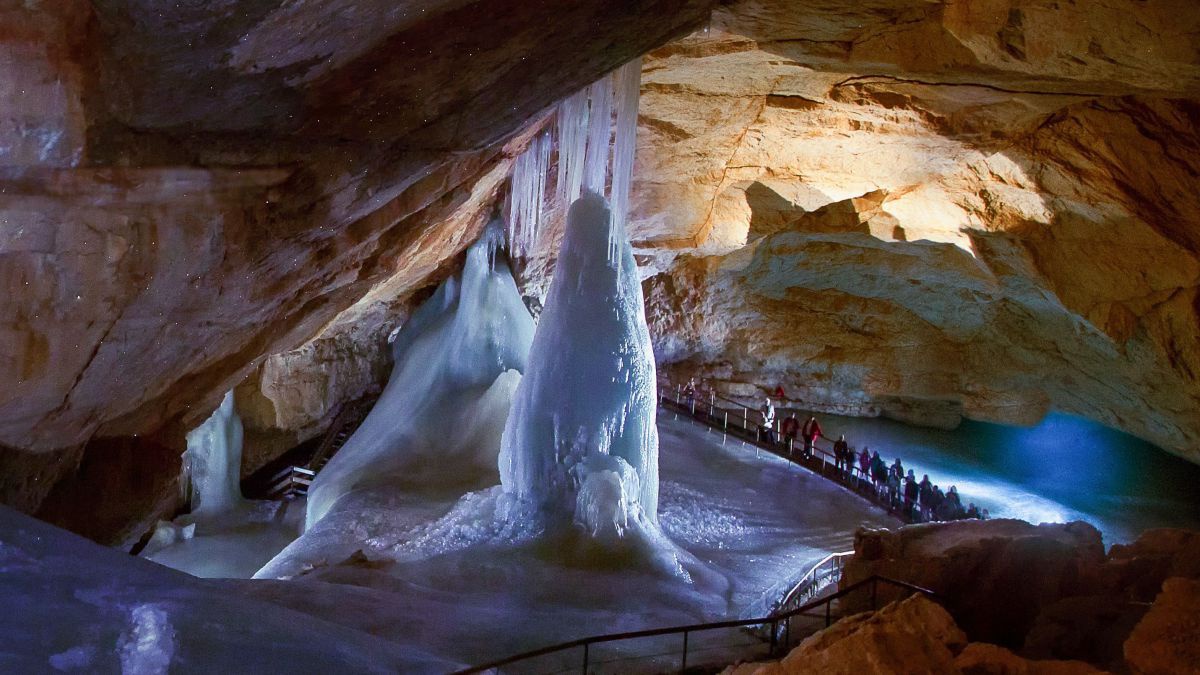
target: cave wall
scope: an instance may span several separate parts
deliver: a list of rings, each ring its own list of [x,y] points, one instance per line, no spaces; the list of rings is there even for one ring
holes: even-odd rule
[[[1095,2],[1081,6],[1027,2],[869,3],[858,25],[845,24],[839,7],[763,1],[729,3],[716,12],[711,28],[653,52],[645,63],[633,229],[646,263],[647,312],[663,371],[680,380],[696,374],[735,394],[756,396],[782,385],[792,400],[815,409],[952,427],[962,418],[1033,424],[1051,408],[1084,416],[1140,436],[1193,461],[1200,461],[1200,328],[1197,182],[1200,178],[1196,44],[1187,37],[1200,22],[1200,9],[1185,3]]]
[[[203,419],[221,397],[271,356],[297,349],[380,284],[390,284],[397,296],[416,290],[470,242],[528,128],[539,123],[543,109],[621,63],[702,23],[712,6],[711,0],[659,0],[638,3],[572,2],[552,15],[522,0],[357,2],[349,14],[334,4],[252,0],[164,8],[147,0],[98,0],[89,2],[5,2],[0,9],[0,67],[7,87],[25,89],[5,98],[0,159],[0,299],[0,445],[28,452],[63,453],[97,438],[130,438],[158,431],[173,437]]]
[[[0,499],[33,511],[63,481],[103,484],[84,459],[148,437],[176,453],[183,437],[235,386],[252,442],[247,468],[322,430],[340,405],[368,393],[387,371],[385,337],[479,231],[501,193],[510,165],[555,102],[630,58],[705,26],[648,54],[644,64],[632,230],[659,360],[671,376],[698,374],[740,394],[779,384],[814,408],[950,426],[962,417],[1031,424],[1053,406],[1129,431],[1191,459],[1200,459],[1197,180],[1200,8],[1183,0],[1099,0],[1074,5],[1031,0],[811,2],[712,0],[566,3],[553,14],[521,0],[332,3],[232,0],[219,11],[200,4],[163,11],[151,0],[0,4],[0,74],[24,95],[4,97],[0,118],[0,310]],[[523,290],[535,310],[546,287],[561,224],[554,222],[535,256],[519,265]],[[112,480],[114,502],[142,503],[129,477]]]

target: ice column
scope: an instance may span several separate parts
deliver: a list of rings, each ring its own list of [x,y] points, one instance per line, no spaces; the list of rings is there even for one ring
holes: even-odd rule
[[[554,521],[577,522],[594,536],[622,535],[627,528],[657,525],[658,482],[658,448],[655,367],[636,264],[627,237],[620,236],[616,256],[610,265],[607,245],[615,225],[604,198],[587,191],[569,210],[566,230],[546,305],[534,336],[528,368],[518,388],[504,431],[500,461],[502,483],[507,494],[536,504],[551,525]]]
[[[187,450],[184,455],[184,484],[191,487],[192,514],[211,515],[231,510],[241,504],[243,500],[240,490],[240,475],[242,454],[243,426],[234,408],[234,394],[229,390],[215,412],[203,423],[186,435]]]

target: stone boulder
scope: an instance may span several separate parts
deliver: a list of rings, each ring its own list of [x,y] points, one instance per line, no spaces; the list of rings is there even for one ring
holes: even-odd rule
[[[970,643],[956,658],[954,664],[964,675],[1089,675],[1102,672],[1087,663],[1076,661],[1044,660],[1031,660],[1023,658],[1001,647],[985,643]]]
[[[1082,594],[1098,577],[1105,557],[1100,532],[1084,522],[1034,525],[1019,520],[992,520],[920,525],[891,530],[858,530],[855,541],[855,556],[847,563],[842,580],[843,588],[875,575],[908,582],[934,591],[972,639],[1018,648],[1044,607],[1061,599]],[[878,598],[881,603],[892,600],[901,591],[879,583]],[[871,599],[864,594],[856,594],[849,599],[863,610]]]
[[[730,675],[856,675],[906,673],[924,673],[978,675],[1088,675],[1100,672],[1086,663],[1075,661],[1030,661],[1001,647],[984,643],[967,643],[966,636],[945,609],[922,595],[914,595],[904,600],[892,603],[877,612],[853,615],[808,638],[779,662],[742,664],[723,671]]]
[[[1171,577],[1164,583],[1161,592],[1151,608],[1124,644],[1124,652],[1130,671],[1138,675],[1159,675],[1200,672],[1200,580]]]

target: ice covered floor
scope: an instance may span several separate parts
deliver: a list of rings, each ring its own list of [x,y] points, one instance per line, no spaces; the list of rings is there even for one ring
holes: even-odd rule
[[[159,674],[164,673],[338,672],[353,673],[449,672],[457,665],[309,615],[243,596],[231,582],[199,579],[93,543],[0,505],[0,623],[0,673],[66,672]]]
[[[160,548],[151,543],[141,555],[155,562],[199,577],[210,578],[237,578],[248,579],[298,536],[303,529],[305,502],[301,500],[280,502],[250,501],[242,502],[231,511],[196,521],[195,536],[179,540]],[[179,520],[193,521],[189,515]]]
[[[1053,413],[1037,426],[1025,428],[966,421],[955,430],[920,428],[885,419],[818,415],[824,429],[831,438],[844,433],[852,447],[877,449],[889,465],[900,456],[906,469],[914,469],[918,480],[924,472],[945,490],[956,484],[965,505],[970,500],[989,510],[992,517],[1012,517],[1035,523],[1085,520],[1101,530],[1106,545],[1131,542],[1144,530],[1161,527],[1200,528],[1200,467],[1168,454],[1146,442],[1084,419]]]
[[[532,538],[518,531],[482,538],[472,527],[429,527],[455,504],[454,498],[389,494],[377,491],[341,502],[327,517],[274,560],[260,576],[293,577],[291,582],[243,582],[246,593],[458,660],[476,663],[586,635],[763,613],[811,564],[832,551],[848,550],[858,525],[895,525],[895,520],[845,490],[766,454],[756,459],[754,449],[734,441],[723,444],[719,435],[663,412],[660,419],[662,483],[660,517],[664,531],[679,545],[705,564],[691,583],[638,567],[629,567],[568,540]],[[486,493],[470,506],[485,508]]]

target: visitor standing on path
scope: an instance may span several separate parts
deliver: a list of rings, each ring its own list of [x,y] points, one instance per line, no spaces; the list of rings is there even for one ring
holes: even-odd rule
[[[835,466],[841,476],[843,471],[849,473],[853,463],[853,454],[849,447],[843,433],[834,444]]]
[[[812,456],[814,446],[816,438],[820,437],[824,438],[823,432],[815,416],[812,416],[805,424],[801,432],[804,440],[804,458],[806,459]]]
[[[771,445],[775,445],[775,433],[774,429],[775,417],[775,409],[770,398],[767,398],[763,406],[760,411],[763,417],[763,421],[761,429],[762,434],[765,434],[766,442]]]
[[[919,495],[919,488],[913,470],[909,469],[905,480],[904,491],[904,503],[905,513],[908,518],[912,520],[917,520],[914,508]]]
[[[933,486],[929,478],[928,474],[925,474],[919,486],[919,499],[921,516],[923,521],[928,521],[932,519],[933,505]]]
[[[782,430],[783,442],[785,443],[790,455],[800,430],[800,424],[794,411],[782,422]]]

